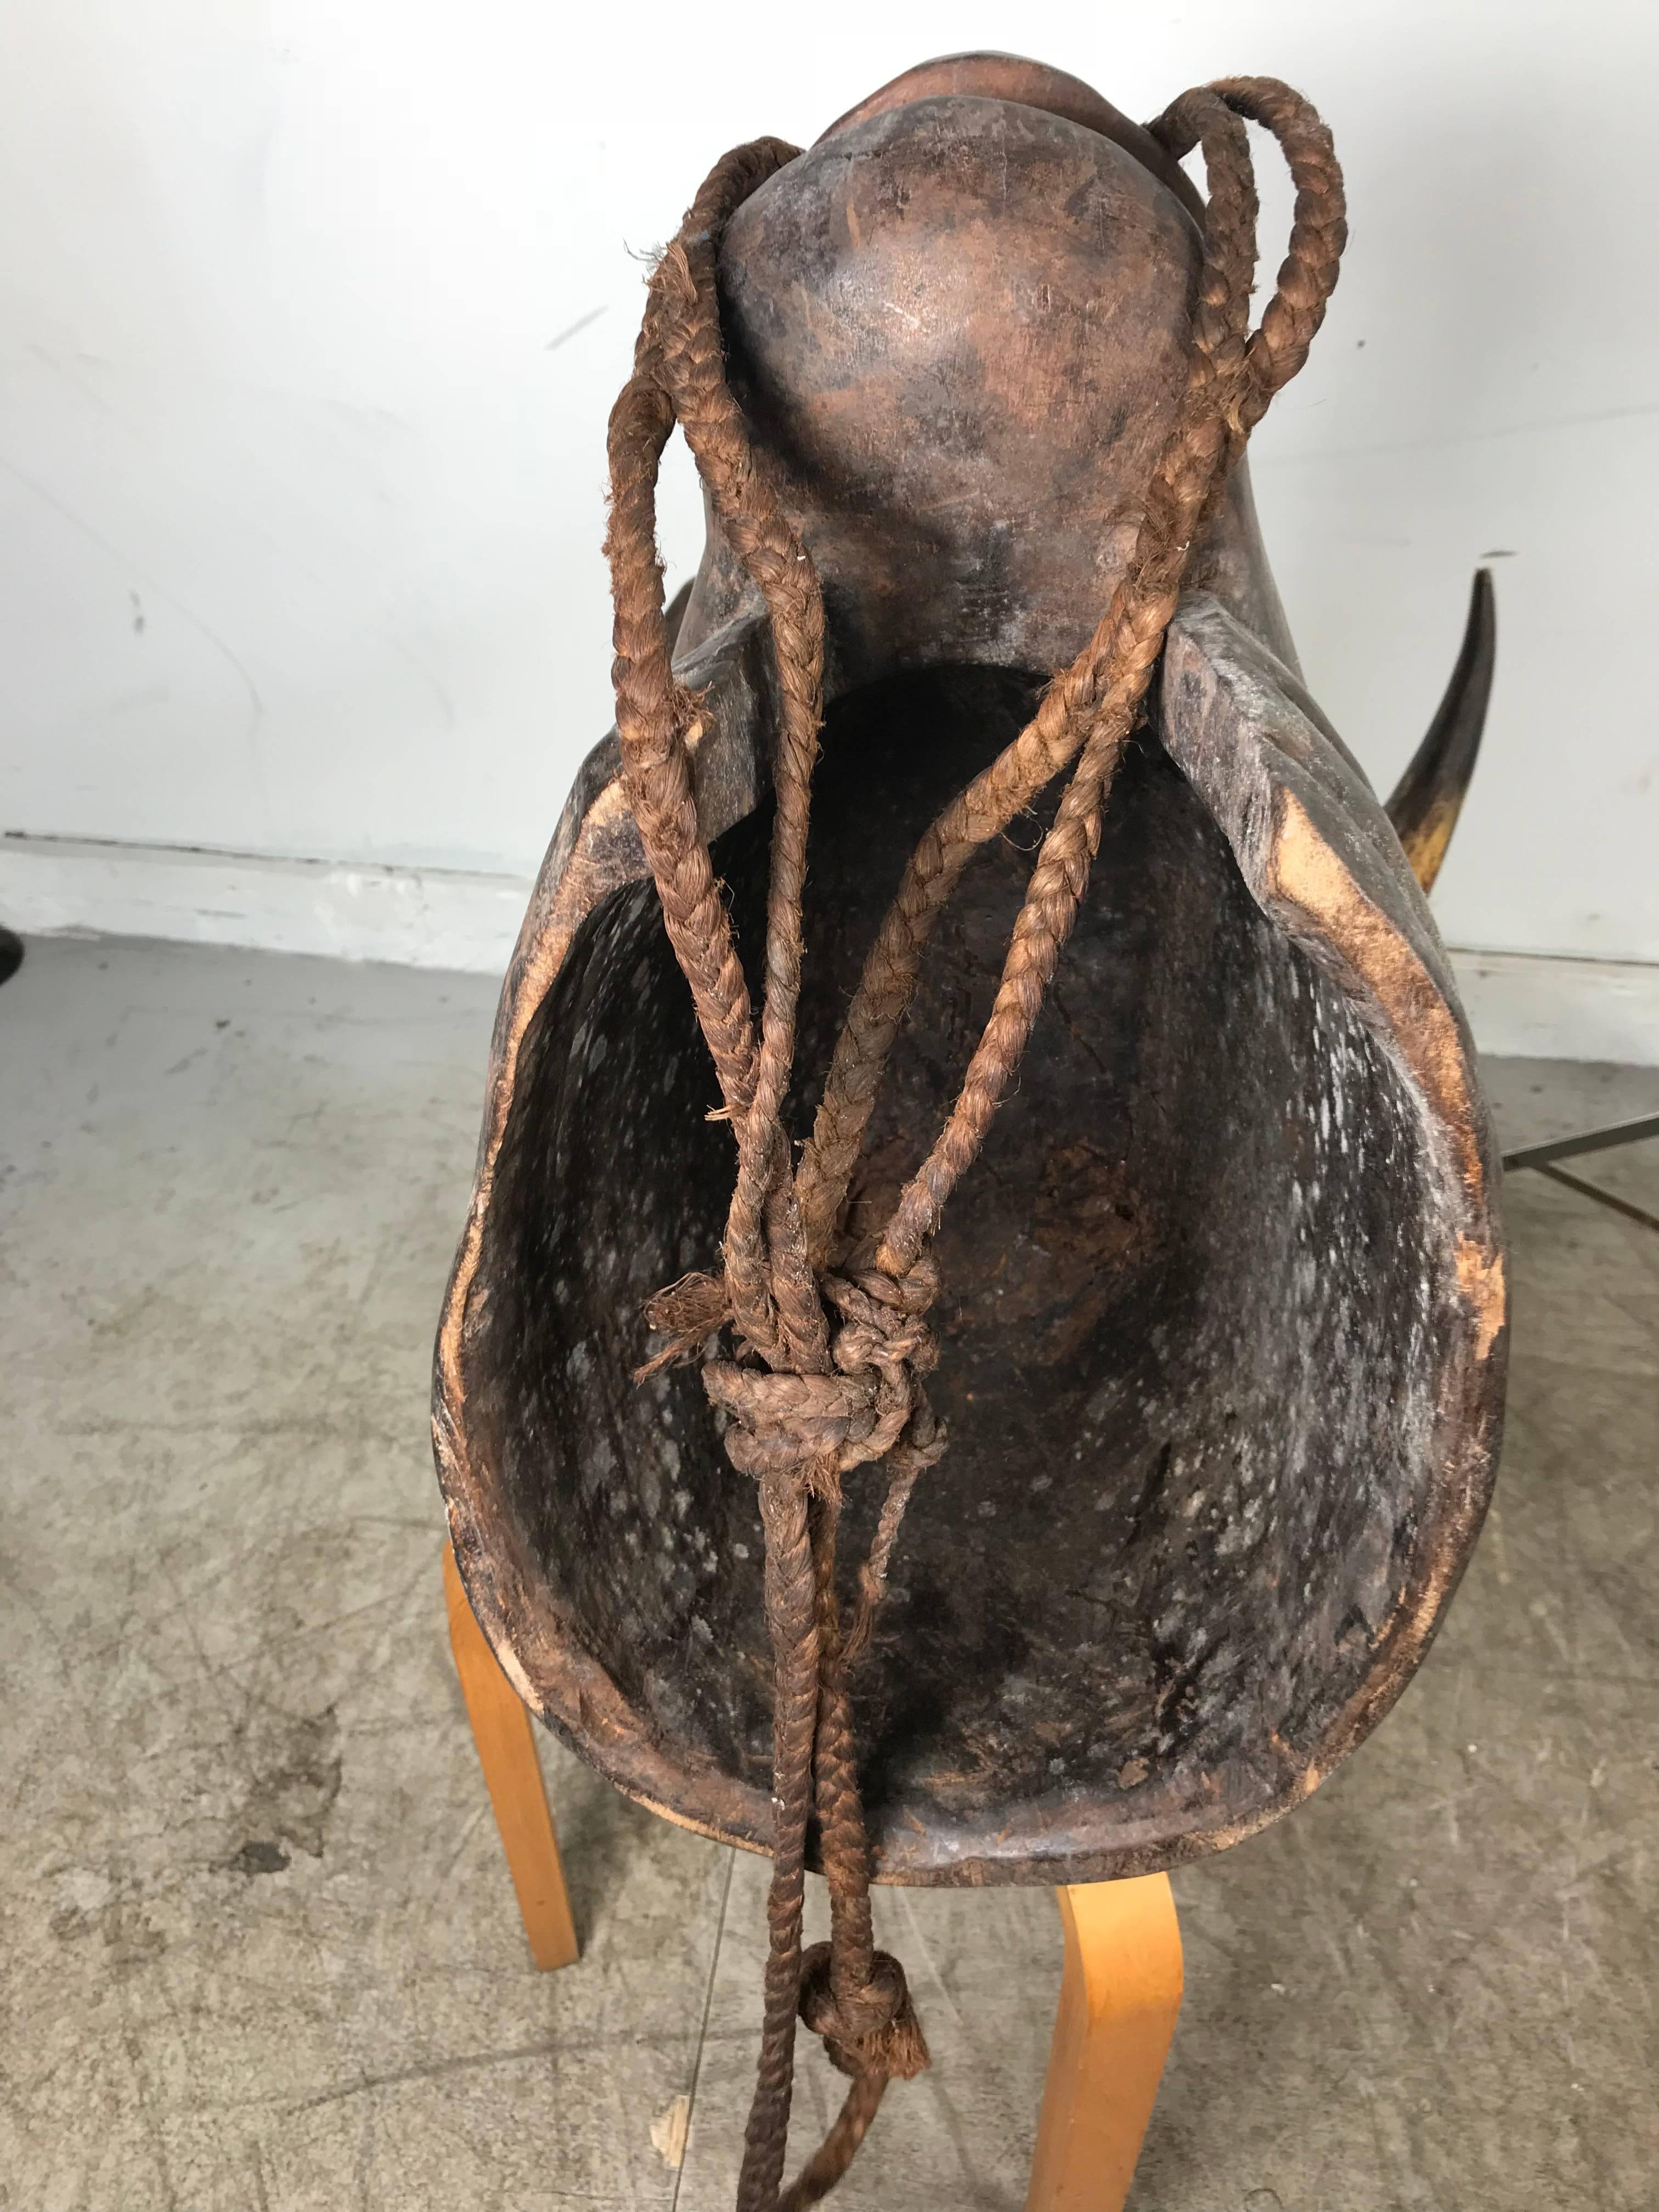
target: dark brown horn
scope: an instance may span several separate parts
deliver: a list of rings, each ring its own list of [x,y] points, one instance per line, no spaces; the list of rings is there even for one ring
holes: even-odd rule
[[[1495,601],[1490,570],[1482,568],[1475,572],[1463,641],[1449,682],[1426,735],[1388,801],[1386,811],[1423,890],[1428,893],[1438,875],[1473,775],[1481,740],[1494,671],[1496,637]]]

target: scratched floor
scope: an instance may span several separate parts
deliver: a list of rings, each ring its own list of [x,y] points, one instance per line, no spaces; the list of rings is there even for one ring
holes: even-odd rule
[[[529,1969],[447,1655],[424,1407],[428,1339],[469,1175],[492,993],[480,981],[211,950],[41,943],[0,997],[0,2206],[15,2212],[529,2212],[568,2205],[714,2212],[729,2203],[753,2043],[762,1871],[631,1808],[556,1745],[545,1752],[585,1953],[576,1970],[542,1979]],[[1659,1729],[1656,1727],[1655,1476],[1659,1468],[1659,1235],[1530,1173],[1510,1179],[1518,1311],[1509,1446],[1498,1504],[1444,1635],[1394,1717],[1307,1808],[1247,1847],[1176,1878],[1188,1948],[1188,2005],[1132,2202],[1136,2212],[1636,2212],[1654,2203]],[[848,2212],[1019,2211],[1058,1978],[1059,1929],[1046,1892],[884,1897],[889,1937],[908,1960],[939,2064],[924,2083],[895,2094],[844,2196]],[[1510,1139],[1653,1109],[1659,1075],[1511,1061],[1491,1072]],[[1659,1207],[1659,1146],[1575,1166]],[[824,2111],[825,2076],[812,2066],[803,2103]]]

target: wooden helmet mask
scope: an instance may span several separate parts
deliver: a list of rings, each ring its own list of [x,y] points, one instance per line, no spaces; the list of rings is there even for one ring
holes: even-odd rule
[[[776,826],[801,671],[782,647],[781,543],[817,586],[823,637],[794,1036],[755,1248],[774,1270],[839,1041],[912,856],[964,788],[981,785],[1120,617],[1073,741],[1127,702],[1059,949],[960,1189],[924,1215],[933,1341],[907,1382],[908,1513],[881,1553],[891,1465],[847,1446],[848,1359],[775,1361],[729,1291],[735,1145],[750,1096],[716,1074],[707,1010],[664,923],[663,817],[631,741],[652,617],[618,611],[619,724],[583,764],[536,888],[501,1000],[476,1187],[438,1337],[434,1435],[457,1559],[475,1613],[525,1701],[630,1796],[712,1838],[774,1850],[779,1647],[765,1510],[787,1385],[830,1425],[792,1445],[813,1532],[834,1506],[844,1560],[879,1569],[850,1681],[869,1865],[877,1881],[1068,1883],[1153,1871],[1237,1842],[1299,1802],[1376,1726],[1420,1661],[1472,1547],[1494,1474],[1503,1389],[1506,1297],[1494,1153],[1468,1030],[1425,898],[1474,759],[1492,665],[1491,599],[1483,578],[1447,702],[1389,810],[1304,687],[1237,452],[1251,417],[1212,382],[1219,459],[1161,577],[1175,580],[1139,676],[1121,650],[1146,557],[1150,493],[1193,401],[1195,335],[1217,297],[1215,227],[1176,159],[1207,126],[1138,128],[1075,81],[1031,64],[975,55],[912,71],[680,238],[681,290],[718,314],[713,364],[646,328],[635,398],[664,435],[678,416],[704,465],[716,433],[686,394],[698,374],[727,394],[744,468],[710,479],[708,546],[678,623],[659,754],[692,805],[750,1007],[775,990]],[[1067,785],[1064,765],[967,853],[921,934],[825,1237],[806,1233],[835,1346],[900,1278],[881,1239],[951,1113],[1008,982],[1011,940]],[[1212,101],[1302,144],[1254,79]],[[878,1346],[864,1432],[885,1436]],[[1246,347],[1219,345],[1216,376],[1242,375]],[[612,561],[632,493],[618,480]],[[823,1850],[823,1801],[802,1848]]]

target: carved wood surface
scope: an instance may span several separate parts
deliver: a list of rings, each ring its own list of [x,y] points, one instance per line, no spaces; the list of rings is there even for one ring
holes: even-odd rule
[[[1170,631],[1156,725],[1138,740],[1113,799],[1090,895],[1011,1100],[940,1233],[942,1362],[933,1394],[953,1441],[910,1508],[877,1643],[857,1686],[866,1808],[882,1879],[1080,1881],[1153,1870],[1233,1841],[1294,1804],[1376,1723],[1419,1660],[1472,1544],[1495,1466],[1505,1333],[1494,1155],[1445,958],[1403,854],[1360,772],[1302,688],[1242,484]],[[734,371],[774,449],[826,585],[832,698],[815,802],[796,1128],[802,1130],[862,955],[921,826],[1018,726],[1041,677],[1092,627],[1122,553],[1127,504],[1168,416],[1193,270],[1193,226],[1172,192],[1113,139],[1032,106],[945,94],[856,118],[763,187],[735,222],[722,264]],[[752,1486],[731,1470],[694,1371],[633,1387],[648,1293],[715,1256],[732,1174],[732,1145],[620,792],[612,738],[589,757],[549,854],[502,995],[476,1190],[439,1333],[434,1430],[457,1557],[474,1609],[520,1693],[630,1794],[688,1825],[761,1849],[769,1842],[770,1662],[760,1608],[761,1536]],[[683,673],[706,700],[696,757],[699,808],[751,962],[765,888],[769,682],[763,628],[713,541],[682,629]],[[937,1128],[988,1007],[1038,824],[972,866],[928,958],[865,1163],[869,1194],[896,1183]]]

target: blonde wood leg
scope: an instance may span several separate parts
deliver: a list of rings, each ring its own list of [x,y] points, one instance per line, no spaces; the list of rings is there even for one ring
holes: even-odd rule
[[[452,1648],[474,1737],[532,1953],[537,1966],[546,1972],[575,1963],[579,1954],[555,1830],[533,1737],[532,1717],[505,1677],[471,1610],[451,1547],[445,1542],[443,1575]]]
[[[1180,1933],[1168,1876],[1159,1875],[1059,1888],[1056,1892],[1066,1942],[1064,1974],[1025,2212],[1122,2212],[1174,2033],[1183,1986]]]

